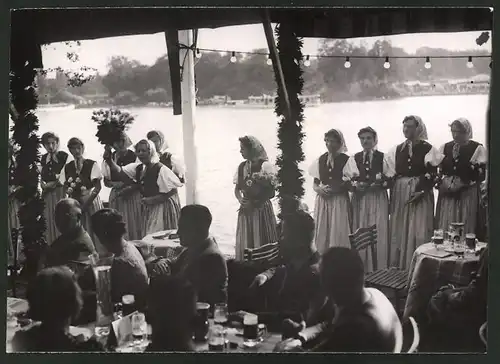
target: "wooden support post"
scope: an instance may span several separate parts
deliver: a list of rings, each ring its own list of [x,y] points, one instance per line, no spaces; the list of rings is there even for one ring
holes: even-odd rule
[[[181,86],[182,108],[183,134],[183,140],[184,156],[186,167],[186,204],[194,204],[198,203],[197,188],[197,155],[195,139],[195,111],[196,107],[195,92],[194,65],[194,50],[181,47],[179,51],[179,60],[181,68]],[[193,43],[193,30],[183,30],[178,33],[179,44],[191,47]]]
[[[264,10],[264,18],[263,25],[265,34],[269,49],[274,71],[278,81],[278,86],[282,91],[284,97],[285,107],[285,117],[290,121],[291,111],[290,100],[289,98],[285,80],[280,60],[273,33],[272,27],[269,16],[268,10]]]

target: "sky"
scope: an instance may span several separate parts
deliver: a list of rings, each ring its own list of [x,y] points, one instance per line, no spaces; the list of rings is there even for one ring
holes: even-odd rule
[[[43,50],[43,62],[46,69],[58,67],[65,69],[74,69],[84,66],[95,68],[102,74],[107,73],[107,65],[111,57],[120,55],[140,62],[147,65],[152,65],[158,58],[166,53],[166,45],[163,32],[159,34],[126,36],[82,41],[80,47],[75,46],[71,49],[63,43],[56,43],[46,46]],[[463,32],[461,33],[442,33],[408,34],[384,37],[357,38],[352,40],[357,43],[365,42],[369,48],[377,39],[389,39],[395,47],[400,47],[409,53],[413,53],[419,48],[425,46],[435,48],[446,48],[454,51],[470,49],[485,49],[491,51],[491,39],[481,47],[474,42],[481,32]],[[258,48],[267,48],[267,44],[261,23],[253,25],[235,26],[215,29],[201,29],[199,33],[198,46],[202,48],[232,51],[251,51]],[[316,55],[320,39],[307,37],[304,41],[303,54]],[[71,50],[77,51],[80,61],[73,63],[67,60],[66,53]]]

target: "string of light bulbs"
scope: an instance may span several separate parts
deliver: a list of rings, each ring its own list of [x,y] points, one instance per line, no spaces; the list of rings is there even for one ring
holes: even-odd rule
[[[492,58],[491,54],[488,55],[450,55],[446,56],[440,55],[430,57],[428,56],[389,56],[350,55],[352,56],[338,55],[305,55],[303,58],[302,63],[305,67],[309,67],[311,64],[311,58],[340,58],[345,59],[344,66],[347,70],[352,67],[351,59],[384,59],[383,67],[389,70],[391,66],[390,59],[425,59],[424,67],[428,69],[432,68],[431,59],[467,59],[466,66],[468,68],[474,68],[473,58]],[[235,54],[250,55],[260,55],[267,56],[266,64],[270,66],[272,65],[272,60],[270,54],[268,53],[252,51],[230,51],[217,49],[197,48],[195,50],[195,55],[198,59],[202,57],[202,52],[231,53],[230,62],[235,64],[238,60]],[[492,60],[489,65],[492,66]]]

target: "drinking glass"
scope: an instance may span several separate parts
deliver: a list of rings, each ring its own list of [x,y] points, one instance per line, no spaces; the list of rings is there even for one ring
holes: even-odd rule
[[[144,313],[137,312],[132,315],[131,320],[132,334],[135,345],[139,345],[144,342],[147,338],[148,330],[147,324]]]
[[[456,255],[461,259],[463,259],[465,254],[466,247],[464,246],[466,245],[461,242],[455,242],[453,250],[454,250],[455,255]]]
[[[225,331],[222,325],[214,325],[210,327],[209,334],[208,342],[209,350],[212,351],[224,351],[226,343],[225,332]]]
[[[89,257],[95,277],[96,285],[96,295],[97,303],[96,322],[95,333],[98,338],[109,335],[110,331],[110,325],[114,318],[114,307],[111,300],[111,269],[114,257],[114,255],[110,253],[93,253]]]
[[[214,305],[214,320],[215,324],[220,325],[226,325],[228,321],[228,311],[227,304],[223,303],[219,303]]]
[[[248,347],[252,347],[258,344],[259,340],[258,339],[258,315],[248,313],[244,317],[243,323],[244,327],[244,346]]]
[[[432,238],[433,243],[435,248],[438,249],[439,246],[443,244],[444,240],[444,231],[441,229],[437,229],[439,230],[434,230],[434,234]]]
[[[475,253],[477,242],[478,244],[478,239],[477,239],[475,234],[473,233],[467,233],[466,236],[466,244],[469,252],[471,253]]]

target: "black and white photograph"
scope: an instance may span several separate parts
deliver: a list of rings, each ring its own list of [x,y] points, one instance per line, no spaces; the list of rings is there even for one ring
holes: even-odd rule
[[[6,353],[116,352],[121,353],[181,352],[196,353],[399,353],[487,353],[488,252],[489,234],[488,201],[490,97],[494,8],[482,7],[369,7],[293,8],[140,7],[134,8],[54,8],[10,10],[10,30],[8,164]]]

